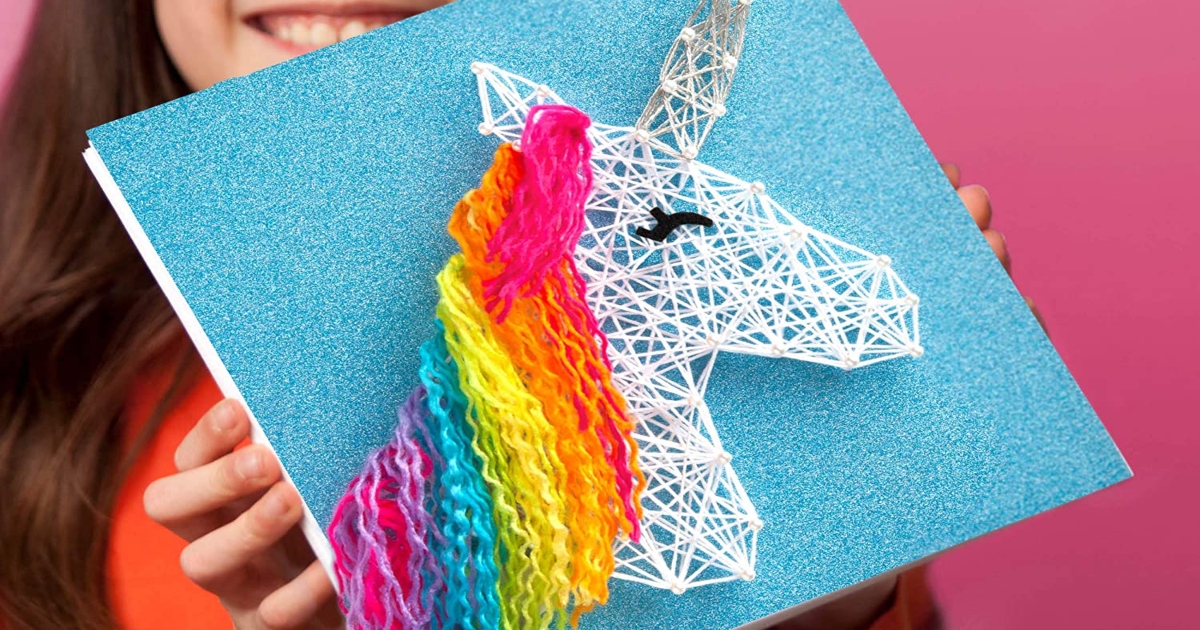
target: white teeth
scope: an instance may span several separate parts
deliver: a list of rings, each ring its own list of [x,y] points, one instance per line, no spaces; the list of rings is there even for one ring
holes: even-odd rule
[[[367,32],[366,26],[362,21],[356,20],[351,20],[344,25],[341,29],[339,35],[340,40],[344,41]]]
[[[294,24],[291,31],[291,41],[297,45],[306,46],[312,44],[312,32],[309,26],[306,24],[298,22],[299,23]]]
[[[336,28],[337,20],[330,21],[319,16],[309,19],[283,19],[274,21],[270,26],[269,31],[275,38],[302,47],[323,47],[358,36],[387,24],[376,20],[351,19],[343,23],[340,28]]]
[[[319,47],[327,46],[338,42],[338,34],[330,24],[322,21],[318,21],[312,24],[311,31],[312,44]]]

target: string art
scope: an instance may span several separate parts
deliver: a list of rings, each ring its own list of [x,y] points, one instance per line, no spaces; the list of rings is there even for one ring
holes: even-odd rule
[[[643,534],[640,540],[619,542],[616,576],[681,593],[702,584],[754,577],[757,533],[764,525],[738,479],[703,397],[718,354],[726,352],[788,358],[852,369],[895,358],[922,356],[918,326],[919,301],[894,271],[890,258],[873,254],[809,227],[772,199],[761,182],[748,182],[695,160],[715,121],[728,112],[725,105],[742,46],[750,3],[704,0],[682,29],[669,52],[656,89],[635,127],[594,124],[587,132],[593,147],[594,190],[586,205],[587,226],[574,255],[588,287],[587,299],[607,336],[614,380],[637,423],[634,433],[648,486],[643,496]],[[474,64],[485,117],[479,130],[509,142],[518,140],[531,106],[564,102],[551,88],[485,64]],[[683,212],[703,216],[712,226],[681,225],[662,241],[642,235]]]
[[[616,577],[679,593],[706,584],[755,577],[758,532],[764,527],[721,442],[704,396],[719,353],[727,352],[796,359],[850,370],[899,357],[921,357],[917,299],[900,280],[887,256],[878,256],[807,226],[769,196],[761,182],[747,182],[696,160],[725,105],[742,48],[749,1],[702,0],[675,40],[644,112],[632,128],[594,123],[546,86],[482,63],[472,63],[484,115],[478,131],[503,141],[480,187],[462,198],[448,228],[461,247],[439,275],[438,335],[421,347],[421,386],[407,399],[392,442],[372,454],[335,513],[330,529],[344,609],[351,628],[517,628],[561,626],[608,599],[608,578]]]

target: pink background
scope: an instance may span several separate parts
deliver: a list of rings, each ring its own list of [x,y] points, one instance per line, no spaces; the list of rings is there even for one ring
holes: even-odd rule
[[[1198,628],[1189,608],[1200,580],[1200,419],[1195,392],[1200,391],[1200,265],[1200,216],[1191,187],[1200,183],[1200,36],[1200,5],[1190,0],[922,0],[919,4],[889,0],[844,0],[847,10],[936,154],[963,167],[965,181],[986,184],[997,211],[996,226],[1007,235],[1019,287],[1039,302],[1057,347],[1135,470],[1134,480],[946,553],[934,562],[933,581],[949,628],[963,630],[1069,628]],[[0,74],[12,63],[32,0],[0,0]]]

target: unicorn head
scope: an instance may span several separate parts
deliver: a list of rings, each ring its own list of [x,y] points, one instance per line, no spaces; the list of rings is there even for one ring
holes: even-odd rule
[[[639,120],[630,127],[594,123],[588,130],[594,188],[586,203],[586,226],[575,252],[576,265],[587,282],[587,301],[608,339],[614,379],[635,420],[641,470],[646,474],[641,539],[618,542],[616,576],[679,592],[702,584],[754,577],[757,533],[764,525],[737,476],[703,397],[718,353],[729,352],[795,359],[849,370],[900,357],[919,357],[918,300],[902,282],[888,256],[873,254],[811,227],[771,198],[764,183],[744,180],[698,161],[700,149],[722,115],[742,45],[749,1],[703,0],[673,43],[656,88]],[[480,132],[518,143],[531,106],[564,102],[551,88],[478,62],[473,66],[484,114]]]
[[[401,409],[393,441],[371,454],[336,510],[329,530],[349,624],[362,628],[556,627],[607,600],[609,575],[679,592],[704,584],[755,577],[757,533],[764,527],[723,446],[704,395],[721,351],[787,358],[851,369],[894,358],[920,355],[916,300],[892,268],[892,262],[809,227],[768,195],[765,184],[743,180],[698,161],[700,149],[722,115],[740,51],[749,1],[703,0],[672,46],[658,86],[634,126],[594,124],[547,87],[483,64],[473,64],[485,117],[478,130],[505,140],[479,187],[459,201],[448,228],[461,247],[439,275],[438,334],[421,348],[421,385]]]

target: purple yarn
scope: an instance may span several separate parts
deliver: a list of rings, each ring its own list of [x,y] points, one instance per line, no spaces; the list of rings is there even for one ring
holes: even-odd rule
[[[362,473],[352,482],[331,523],[330,534],[348,627],[354,630],[383,630],[429,628],[431,619],[431,593],[443,589],[444,576],[434,562],[426,539],[433,527],[432,517],[426,510],[426,483],[430,466],[429,459],[416,444],[414,430],[423,423],[423,389],[414,392],[398,414],[398,424],[392,442],[370,455]]]

